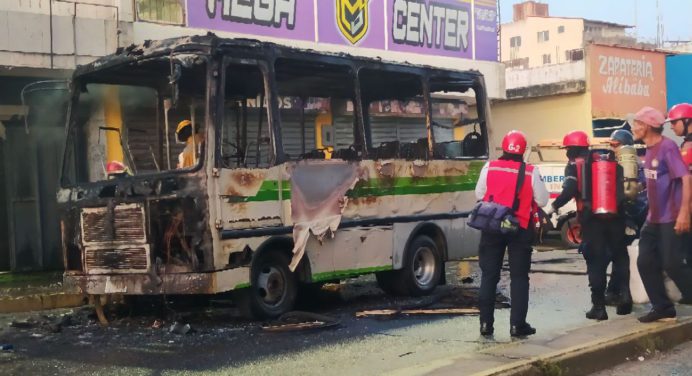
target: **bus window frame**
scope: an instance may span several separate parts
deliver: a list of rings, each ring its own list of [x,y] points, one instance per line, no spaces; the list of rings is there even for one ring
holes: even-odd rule
[[[208,147],[205,143],[201,145],[200,156],[196,165],[190,168],[180,169],[175,168],[147,173],[117,177],[95,181],[77,181],[77,164],[74,137],[76,137],[77,127],[74,111],[78,108],[79,99],[82,93],[82,87],[91,84],[150,87],[156,91],[159,109],[163,109],[162,103],[164,91],[154,85],[145,84],[137,85],[128,81],[117,83],[112,72],[103,76],[103,71],[94,71],[75,78],[70,83],[72,95],[69,103],[66,128],[66,136],[62,156],[61,174],[59,184],[62,189],[88,188],[105,186],[123,182],[133,182],[155,178],[163,178],[182,175],[193,175],[204,169]],[[205,74],[206,86],[204,91],[205,113],[205,133],[208,137],[215,123],[211,118],[212,114],[210,104],[215,100],[211,91],[215,77],[215,60],[208,53],[194,53],[205,61]],[[69,159],[68,153],[73,154],[74,181],[66,181],[68,176],[67,172]],[[174,55],[159,55],[137,61],[138,65],[163,59]],[[129,61],[107,67],[114,70],[134,63]],[[163,121],[161,116],[156,116],[159,122]],[[164,124],[156,124],[157,129]],[[100,76],[105,79],[95,79]]]
[[[238,169],[241,167],[231,168],[225,167],[221,159],[222,153],[222,130],[224,126],[225,116],[226,86],[227,72],[229,65],[245,65],[257,67],[262,75],[264,91],[267,102],[267,106],[265,110],[267,114],[267,127],[269,130],[271,156],[269,166],[275,166],[284,162],[285,158],[281,136],[276,119],[278,118],[278,99],[276,95],[273,64],[271,59],[267,60],[260,58],[239,58],[230,56],[225,54],[222,59],[220,66],[221,71],[219,75],[218,86],[218,94],[216,99],[218,116],[217,129],[215,140],[215,151],[214,164],[217,168],[230,169]]]
[[[355,160],[364,160],[368,159],[368,148],[366,144],[366,134],[364,124],[363,105],[361,91],[360,80],[358,74],[360,67],[353,61],[343,58],[336,58],[314,54],[314,59],[308,59],[309,55],[303,54],[294,54],[288,53],[275,56],[271,63],[272,71],[272,79],[273,85],[276,89],[277,103],[277,132],[283,132],[283,127],[282,120],[278,106],[279,93],[278,88],[278,83],[276,79],[276,63],[281,60],[288,61],[306,61],[304,62],[316,61],[324,65],[329,65],[347,68],[349,72],[349,75],[354,82],[352,100],[354,108],[353,136],[354,144],[360,146],[360,157]],[[282,162],[277,162],[277,165],[291,160],[283,153],[283,143],[281,143],[282,154],[284,158]]]
[[[358,83],[360,86],[360,75],[363,70],[392,72],[391,73],[409,74],[417,76],[420,82],[421,94],[425,111],[424,117],[426,130],[428,141],[428,159],[432,159],[433,154],[434,136],[432,133],[432,101],[430,100],[429,79],[430,74],[424,69],[415,67],[380,64],[362,64],[358,70]],[[371,155],[374,150],[372,143],[372,131],[369,113],[369,107],[371,102],[366,102],[361,98],[362,103],[363,119],[367,145],[366,148]]]

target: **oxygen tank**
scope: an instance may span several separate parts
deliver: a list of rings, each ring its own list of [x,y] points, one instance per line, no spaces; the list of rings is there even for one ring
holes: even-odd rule
[[[623,145],[618,148],[616,152],[617,160],[618,164],[622,167],[623,171],[624,191],[624,196],[633,201],[636,198],[641,189],[638,177],[638,172],[639,168],[637,152],[633,145]]]
[[[591,173],[592,213],[599,215],[615,215],[618,213],[617,202],[617,163],[614,159],[610,158],[610,154],[601,154],[595,156],[591,166]]]

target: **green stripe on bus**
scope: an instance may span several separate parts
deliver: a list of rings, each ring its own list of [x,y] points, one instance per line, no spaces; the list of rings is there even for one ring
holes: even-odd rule
[[[474,190],[475,186],[484,162],[475,162],[470,164],[468,171],[465,175],[451,176],[415,177],[381,178],[359,181],[354,188],[346,194],[350,199],[362,197],[373,196],[406,195],[443,193]],[[261,185],[256,195],[251,197],[233,197],[231,201],[240,202],[255,202],[283,200],[291,199],[291,185],[290,181],[283,182],[281,191],[277,180],[265,180]]]
[[[371,267],[366,268],[342,270],[331,272],[318,273],[312,275],[312,281],[315,282],[333,280],[348,278],[370,273],[393,270],[393,266],[389,265],[385,266]]]

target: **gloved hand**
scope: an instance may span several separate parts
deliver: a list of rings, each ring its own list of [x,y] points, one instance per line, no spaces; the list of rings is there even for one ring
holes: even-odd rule
[[[552,216],[556,214],[556,211],[554,207],[552,205],[545,214],[547,218],[552,218]]]

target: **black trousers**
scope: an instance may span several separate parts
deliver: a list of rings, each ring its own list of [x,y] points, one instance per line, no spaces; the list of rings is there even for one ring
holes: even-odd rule
[[[510,274],[511,304],[510,325],[520,325],[525,323],[528,309],[529,293],[529,274],[531,262],[532,244],[534,234],[532,230],[520,229],[516,235],[507,235],[482,233],[479,252],[479,265],[481,269],[481,280],[479,304],[481,322],[494,323],[494,310],[497,285],[500,279],[505,250],[508,249]]]
[[[588,278],[591,291],[591,297],[593,305],[604,305],[607,280],[607,268],[611,260],[613,264],[611,281],[624,299],[630,299],[629,282],[629,259],[625,239],[625,220],[619,217],[613,218],[601,218],[592,216],[582,223],[582,236],[587,245],[583,250],[583,254],[586,261]]]
[[[684,297],[692,297],[692,267],[684,262],[690,242],[689,235],[677,235],[674,230],[674,223],[654,224],[646,222],[642,230],[639,245],[639,254],[637,265],[646,291],[654,309],[663,310],[674,305],[667,296],[664,284],[663,271],[673,280]]]

